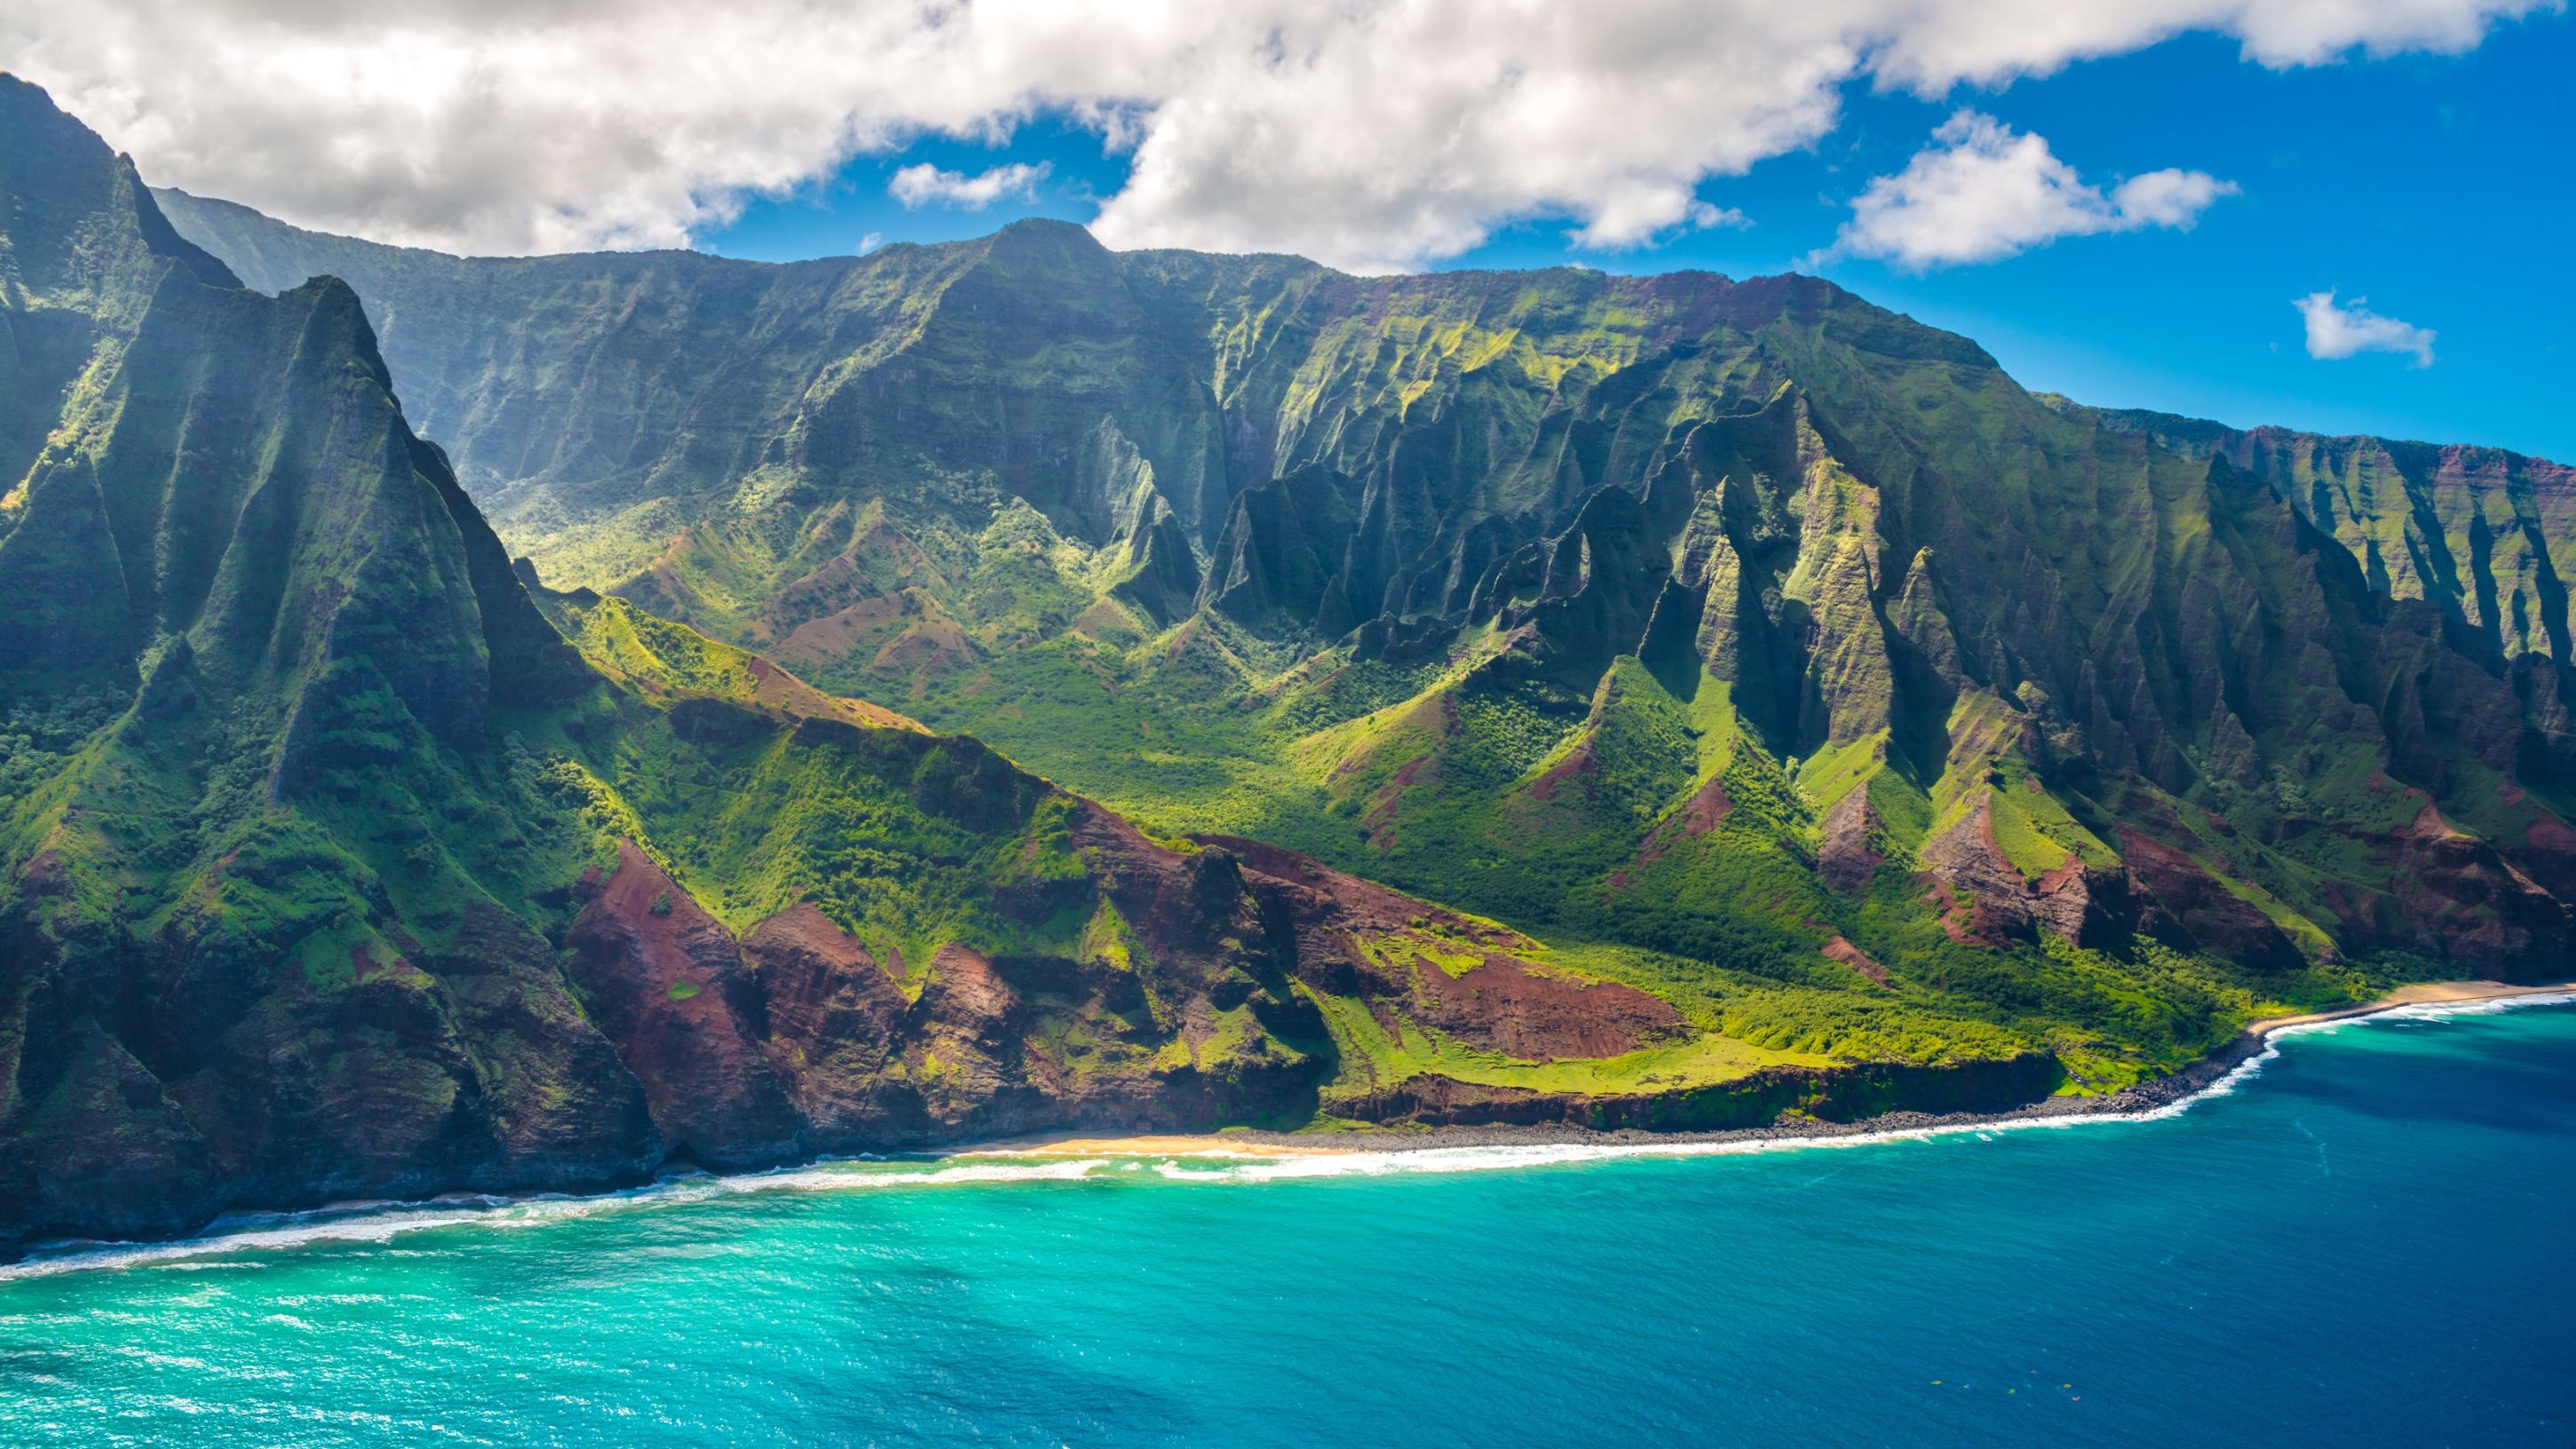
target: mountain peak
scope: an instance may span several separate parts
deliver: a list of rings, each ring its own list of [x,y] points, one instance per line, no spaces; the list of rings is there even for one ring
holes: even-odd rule
[[[154,280],[149,261],[177,266],[208,286],[238,286],[230,270],[209,253],[181,237],[162,214],[128,157],[115,152],[94,132],[59,108],[44,88],[0,72],[0,182],[21,209],[5,222],[11,247],[0,259],[0,276],[24,292],[127,322]]]
[[[1010,221],[996,231],[994,236],[1015,235],[1026,237],[1051,236],[1063,241],[1074,241],[1077,237],[1098,243],[1088,228],[1078,223],[1054,218],[1030,216]]]

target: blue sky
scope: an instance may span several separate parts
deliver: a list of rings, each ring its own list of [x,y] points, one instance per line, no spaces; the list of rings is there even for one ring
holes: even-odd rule
[[[1737,276],[1814,269],[1877,302],[1978,339],[2026,384],[2109,405],[2152,407],[2225,420],[2491,444],[2576,462],[2575,309],[2566,277],[2576,235],[2576,19],[2549,13],[2503,24],[2466,55],[2406,54],[2276,71],[2244,61],[2237,41],[2202,33],[1989,90],[1964,85],[1935,101],[1855,82],[1843,90],[1841,123],[1815,145],[1700,184],[1701,200],[1743,213],[1750,225],[1683,232],[1650,249],[1576,250],[1565,218],[1522,220],[1440,267],[1535,267],[1572,262],[1625,272],[1701,267]],[[1963,106],[2046,141],[2055,157],[2107,191],[2123,178],[2175,167],[2235,184],[2186,230],[2158,227],[2067,237],[1997,261],[1917,271],[1862,257],[1824,258],[1870,178],[1897,174]],[[846,164],[829,181],[751,202],[733,224],[699,233],[699,245],[729,255],[780,261],[856,251],[864,242],[976,236],[1023,215],[1086,221],[1127,182],[1127,156],[1105,151],[1099,132],[1043,115],[994,145],[936,135]],[[2437,334],[2431,367],[2390,351],[2312,358],[2295,299],[2326,290]],[[924,164],[972,176],[1009,163],[1046,167],[1031,197],[1008,197],[981,209],[899,205],[887,188],[898,169]]]

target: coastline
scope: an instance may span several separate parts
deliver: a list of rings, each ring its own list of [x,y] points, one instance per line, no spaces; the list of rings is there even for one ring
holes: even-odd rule
[[[1486,1126],[1287,1133],[1237,1128],[1205,1133],[1103,1133],[1096,1129],[1017,1135],[850,1158],[818,1158],[745,1173],[681,1172],[605,1191],[539,1191],[507,1195],[462,1191],[416,1200],[341,1201],[294,1209],[227,1212],[191,1234],[146,1240],[58,1239],[22,1244],[0,1261],[0,1281],[240,1249],[323,1240],[382,1242],[414,1230],[503,1217],[530,1220],[587,1213],[624,1201],[670,1195],[701,1196],[842,1184],[830,1164],[869,1160],[889,1169],[918,1165],[875,1180],[888,1183],[1072,1180],[1124,1158],[1194,1159],[1196,1171],[1165,1160],[1161,1175],[1249,1181],[1413,1170],[1452,1171],[1565,1163],[1609,1157],[1698,1156],[1915,1139],[1960,1133],[2147,1120],[2178,1114],[2200,1098],[2224,1092],[2275,1054],[2271,1040],[2280,1034],[2414,1009],[2576,1002],[2576,981],[2539,985],[2456,981],[2415,984],[2349,1008],[2253,1021],[2225,1045],[2167,1077],[2097,1098],[2052,1098],[2003,1112],[1892,1113],[1846,1122],[1816,1120],[1712,1131],[1589,1130],[1560,1126]]]
[[[1722,1144],[1799,1143],[1908,1136],[2014,1126],[2065,1125],[2094,1120],[2136,1120],[2178,1110],[2218,1088],[2270,1051],[2272,1038],[2280,1032],[2357,1020],[2415,1007],[2469,1006],[2547,997],[2576,998],[2576,981],[2530,985],[2483,980],[2413,983],[2351,1007],[2250,1021],[2234,1038],[2170,1075],[2097,1097],[2050,1098],[2001,1112],[1898,1112],[1845,1122],[1820,1120],[1710,1131],[1593,1130],[1561,1126],[1482,1126],[1299,1133],[1237,1128],[1208,1133],[1107,1134],[1081,1130],[1013,1136],[930,1149],[940,1159],[991,1157],[1087,1158],[1133,1156],[1264,1159],[1349,1156],[1479,1147],[1610,1146],[1650,1151],[1660,1144],[1682,1149]]]

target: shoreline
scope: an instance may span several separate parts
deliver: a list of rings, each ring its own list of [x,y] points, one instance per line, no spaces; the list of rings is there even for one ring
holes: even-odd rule
[[[835,1162],[915,1163],[932,1169],[903,1181],[1070,1179],[1116,1158],[1234,1159],[1212,1175],[1261,1179],[1389,1170],[1409,1155],[1497,1148],[1529,1149],[1531,1156],[1476,1160],[1420,1159],[1423,1168],[1442,1171],[1569,1162],[1595,1157],[1692,1156],[1916,1139],[1957,1133],[2149,1120],[2180,1113],[2200,1098],[2222,1092],[2276,1053],[2271,1041],[2280,1034],[2413,1009],[2576,1001],[2576,981],[2539,985],[2455,981],[2412,985],[2349,1008],[2253,1021],[2226,1044],[2171,1075],[2099,1097],[2047,1099],[2002,1113],[1896,1113],[1847,1122],[1823,1121],[1697,1132],[1603,1131],[1557,1126],[1490,1126],[1291,1133],[1234,1128],[1204,1133],[1104,1133],[1094,1129],[1017,1135],[875,1154],[813,1158],[764,1170],[722,1174],[689,1170],[607,1190],[497,1194],[462,1191],[421,1199],[331,1202],[295,1209],[230,1211],[190,1234],[147,1240],[58,1239],[25,1243],[0,1260],[0,1284],[23,1277],[118,1267],[199,1253],[321,1239],[381,1242],[411,1230],[476,1220],[488,1214],[585,1212],[607,1204],[670,1192],[755,1192],[791,1186]]]
[[[2251,1021],[2231,1040],[2169,1075],[2096,1097],[2053,1097],[2002,1112],[1897,1112],[1846,1122],[1820,1120],[1708,1131],[1595,1130],[1562,1126],[1473,1126],[1361,1129],[1314,1133],[1232,1128],[1211,1132],[1118,1134],[1079,1129],[1012,1136],[926,1149],[924,1155],[944,1160],[984,1157],[1053,1158],[1156,1155],[1174,1157],[1272,1159],[1398,1153],[1475,1147],[1542,1146],[1698,1147],[1712,1144],[1817,1142],[2101,1120],[2139,1120],[2182,1108],[2236,1076],[2248,1063],[2269,1053],[2272,1038],[2281,1032],[2368,1018],[2412,1007],[2468,1006],[2541,997],[2576,998],[2576,981],[2531,986],[2480,979],[2402,985],[2369,1002],[2343,1008]]]

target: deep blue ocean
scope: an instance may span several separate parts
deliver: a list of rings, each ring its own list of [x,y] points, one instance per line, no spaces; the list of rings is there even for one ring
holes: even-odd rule
[[[1157,1159],[845,1163],[764,1178],[681,1181],[615,1199],[393,1209],[244,1222],[207,1243],[34,1261],[0,1281],[0,1444],[366,1445],[1209,1444],[2576,1444],[2576,1006],[2344,1024],[2280,1039],[2278,1055],[2228,1089],[2165,1118],[1678,1158],[1499,1149],[1263,1164]]]

